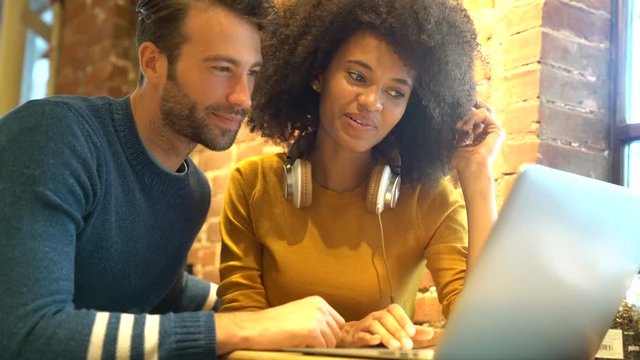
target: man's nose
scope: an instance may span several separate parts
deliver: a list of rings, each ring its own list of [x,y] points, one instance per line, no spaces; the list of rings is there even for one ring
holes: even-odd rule
[[[228,95],[228,102],[233,105],[244,109],[248,109],[251,105],[251,99],[252,85],[247,75],[243,75],[238,77]]]

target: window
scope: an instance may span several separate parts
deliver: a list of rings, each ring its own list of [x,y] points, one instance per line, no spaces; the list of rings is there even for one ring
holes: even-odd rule
[[[623,185],[640,190],[640,0],[617,0],[617,7],[617,66],[617,83],[616,120],[613,133],[614,180]]]
[[[625,181],[625,185],[634,189],[640,190],[640,141],[637,140],[630,143],[627,150],[628,154],[626,161],[627,167],[626,166],[627,171]]]
[[[615,49],[616,53],[614,55],[617,60],[617,64],[613,64],[615,73],[617,73],[615,120],[612,133],[613,167],[613,180],[620,184],[640,191],[640,0],[617,0],[615,3],[617,15]],[[633,306],[640,307],[640,272],[634,279],[627,292],[626,301]]]
[[[44,38],[31,27],[27,24],[27,30],[24,57],[20,104],[32,99],[45,97],[48,93],[48,87],[50,75],[51,62],[49,58],[50,50],[50,45],[48,40]],[[44,3],[42,1],[30,0],[31,13],[37,16],[36,21],[40,21],[49,27],[53,25],[53,10],[51,6],[48,2]]]
[[[55,47],[59,37],[59,22],[54,20],[60,17],[61,5],[61,0],[30,0],[26,1],[0,1],[2,20],[0,34],[0,117],[19,104],[31,99],[39,98],[52,94],[54,82],[56,55]]]

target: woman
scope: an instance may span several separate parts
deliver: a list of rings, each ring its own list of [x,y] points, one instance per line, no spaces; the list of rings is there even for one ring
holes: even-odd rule
[[[221,219],[222,248],[220,296],[223,311],[267,308],[310,295],[321,295],[347,320],[339,346],[367,346],[381,343],[392,349],[418,347],[433,344],[433,330],[411,324],[416,293],[426,265],[434,279],[445,316],[449,313],[463,285],[465,273],[472,266],[496,216],[491,163],[503,135],[486,108],[477,109],[472,69],[478,45],[472,21],[463,7],[446,0],[296,0],[283,10],[281,28],[266,43],[265,66],[256,85],[254,109],[248,123],[265,137],[289,147],[288,153],[251,159],[239,164],[230,178]],[[454,168],[464,195],[464,203],[446,176]]]

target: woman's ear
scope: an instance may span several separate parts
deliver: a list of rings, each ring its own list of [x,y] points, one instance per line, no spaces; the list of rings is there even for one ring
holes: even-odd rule
[[[311,86],[316,92],[320,93],[322,89],[321,82],[321,77],[317,77],[312,83]]]

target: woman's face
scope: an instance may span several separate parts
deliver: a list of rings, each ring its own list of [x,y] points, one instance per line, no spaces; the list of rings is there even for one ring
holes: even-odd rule
[[[320,76],[314,87],[320,94],[320,126],[318,136],[324,141],[329,141],[342,148],[356,152],[366,152],[381,141],[399,121],[404,113],[413,87],[414,79],[413,73],[402,61],[391,46],[380,37],[370,32],[363,31],[355,34],[342,44],[334,56],[325,73]]]

